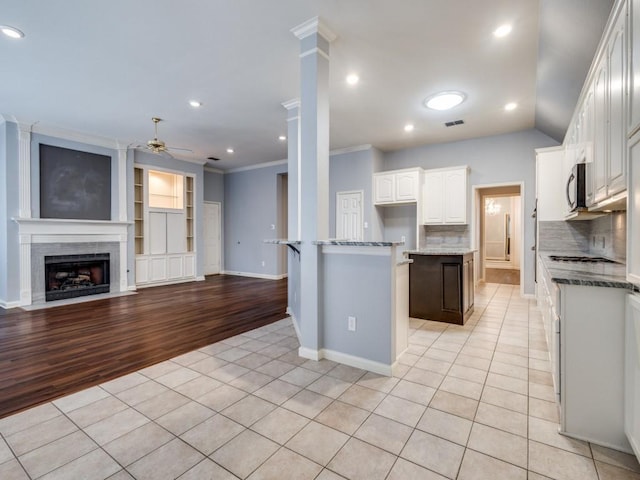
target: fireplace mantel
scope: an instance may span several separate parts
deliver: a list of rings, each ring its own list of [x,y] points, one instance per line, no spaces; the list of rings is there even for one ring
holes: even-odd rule
[[[119,221],[27,218],[17,217],[12,219],[19,227],[20,259],[20,302],[22,306],[32,305],[32,267],[31,262],[32,244],[51,244],[100,243],[117,242],[119,246],[119,264],[117,268],[119,272],[119,292],[128,291],[127,278],[127,250],[128,228],[134,222]]]

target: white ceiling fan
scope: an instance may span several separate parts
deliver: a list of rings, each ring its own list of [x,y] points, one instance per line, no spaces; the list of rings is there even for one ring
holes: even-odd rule
[[[166,145],[164,141],[158,139],[158,135],[157,131],[159,122],[164,120],[156,116],[151,119],[154,123],[154,138],[146,142],[146,144],[139,144],[133,147],[139,149],[145,149],[150,151],[156,154],[166,154],[171,156],[171,152],[192,152],[192,150],[184,148],[174,147],[170,147]]]

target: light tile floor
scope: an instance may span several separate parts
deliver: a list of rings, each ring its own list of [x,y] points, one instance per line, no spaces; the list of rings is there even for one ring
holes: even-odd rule
[[[559,435],[548,359],[540,317],[534,301],[520,298],[517,286],[486,284],[477,289],[474,315],[464,327],[412,319],[409,350],[403,355],[397,377],[384,377],[328,361],[313,362],[297,357],[298,344],[291,322],[286,319],[184,355],[93,388],[0,420],[0,479],[233,479],[355,479],[372,480],[499,479],[640,480],[640,467],[634,457]]]

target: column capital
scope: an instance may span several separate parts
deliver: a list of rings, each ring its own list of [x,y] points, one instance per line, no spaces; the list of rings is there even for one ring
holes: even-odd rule
[[[297,38],[301,40],[313,34],[318,34],[330,43],[334,40],[337,36],[324,22],[320,17],[316,16],[291,29],[291,31]]]

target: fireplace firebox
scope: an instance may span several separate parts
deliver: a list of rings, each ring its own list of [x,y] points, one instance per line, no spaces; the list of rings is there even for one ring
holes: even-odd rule
[[[97,254],[71,255],[45,256],[45,301],[51,301],[110,292],[110,253],[99,253]]]

